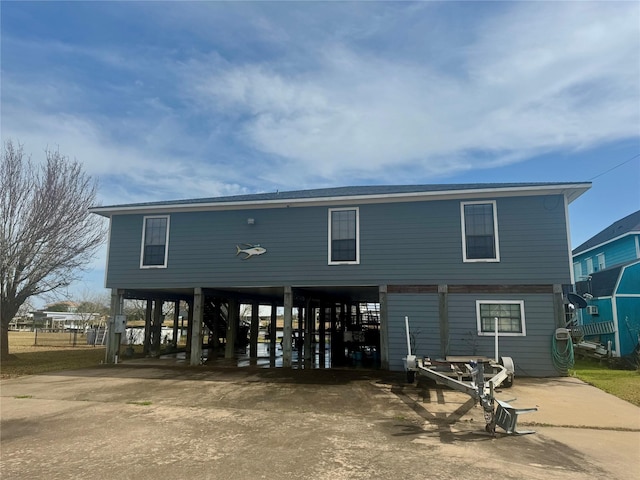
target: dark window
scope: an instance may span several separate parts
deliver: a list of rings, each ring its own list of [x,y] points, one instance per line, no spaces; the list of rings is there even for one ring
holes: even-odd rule
[[[357,210],[335,210],[331,212],[331,262],[353,262],[357,261]]]
[[[494,212],[492,202],[485,204],[464,204],[465,243],[466,251],[466,259],[497,259],[494,225]]]
[[[168,221],[168,217],[151,217],[145,219],[144,243],[143,250],[143,257],[142,266],[164,266],[166,263],[165,258]]]
[[[523,334],[522,305],[519,301],[518,303],[481,303],[479,308],[480,316],[480,324],[481,332],[486,333],[494,333],[495,318],[498,317],[498,333],[508,333]]]

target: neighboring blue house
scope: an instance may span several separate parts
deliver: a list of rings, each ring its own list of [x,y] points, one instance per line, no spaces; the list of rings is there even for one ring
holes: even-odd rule
[[[257,357],[258,305],[270,305],[283,311],[282,366],[291,367],[296,357],[312,362],[329,350],[330,366],[342,365],[347,350],[371,356],[385,369],[403,370],[407,346],[404,318],[409,317],[416,354],[440,358],[450,355],[494,356],[494,318],[498,318],[501,355],[513,357],[518,375],[555,376],[551,338],[557,327],[564,326],[564,294],[572,285],[568,205],[591,187],[587,183],[560,183],[425,185],[347,187],[99,207],[91,211],[111,219],[106,284],[112,291],[112,325],[106,360],[114,362],[123,330],[122,304],[125,297],[147,300],[147,324],[152,337],[144,342],[158,342],[159,316],[150,310],[161,311],[162,302],[186,302],[189,306],[189,360],[192,365],[200,364],[204,346],[211,352],[224,343],[224,356],[233,359],[239,338],[249,336],[250,357]],[[239,323],[239,304],[255,305],[248,334]],[[376,317],[361,308],[375,304]],[[294,313],[299,325],[294,332]]]
[[[573,265],[576,282],[576,293],[588,299],[588,306],[580,312],[582,327],[588,339],[592,339],[604,344],[611,343],[614,356],[625,356],[633,353],[638,345],[640,332],[640,210],[614,223],[578,247],[573,250]]]

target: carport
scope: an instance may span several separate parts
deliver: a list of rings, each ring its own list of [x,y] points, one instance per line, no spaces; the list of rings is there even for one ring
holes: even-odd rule
[[[264,349],[259,349],[260,327],[259,309],[265,306],[270,307],[270,317],[263,338],[268,340],[269,366],[308,368],[336,367],[352,364],[386,368],[386,331],[384,327],[386,291],[385,287],[365,286],[295,287],[284,286],[280,287],[232,288],[157,289],[143,290],[113,289],[106,359],[108,363],[117,363],[126,326],[124,311],[124,300],[133,299],[146,301],[144,347],[144,354],[151,357],[160,355],[163,303],[174,303],[174,339],[179,328],[179,312],[184,304],[188,313],[186,325],[186,358],[191,366],[223,358],[228,360],[247,355],[251,363],[256,364],[260,354],[264,356]],[[247,322],[240,318],[242,305],[251,305],[251,317]],[[281,348],[281,358],[276,359],[278,348]]]

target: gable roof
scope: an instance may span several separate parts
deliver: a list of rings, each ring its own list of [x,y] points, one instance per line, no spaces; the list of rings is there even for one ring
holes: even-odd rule
[[[615,287],[619,278],[620,272],[625,265],[624,264],[590,274],[589,279],[576,282],[576,293],[581,296],[585,293],[591,294],[595,297],[604,297],[613,295]]]
[[[90,211],[107,217],[115,214],[138,213],[147,213],[163,211],[188,211],[243,208],[286,207],[295,204],[328,204],[347,201],[362,203],[369,203],[391,201],[403,201],[451,198],[489,197],[494,196],[564,194],[570,203],[592,187],[590,182],[540,182],[538,183],[500,183],[454,184],[396,185],[354,186],[253,194],[205,198],[164,201],[92,207]]]
[[[632,232],[640,233],[640,210],[635,212],[615,222],[573,250],[572,254],[575,255],[603,244],[622,236]]]

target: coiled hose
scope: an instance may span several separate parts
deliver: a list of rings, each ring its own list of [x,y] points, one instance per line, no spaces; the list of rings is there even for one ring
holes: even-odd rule
[[[574,366],[575,362],[572,338],[562,341],[566,343],[564,349],[560,350],[558,344],[555,333],[552,336],[552,359],[554,366],[558,372],[564,375],[568,375],[568,370]]]

